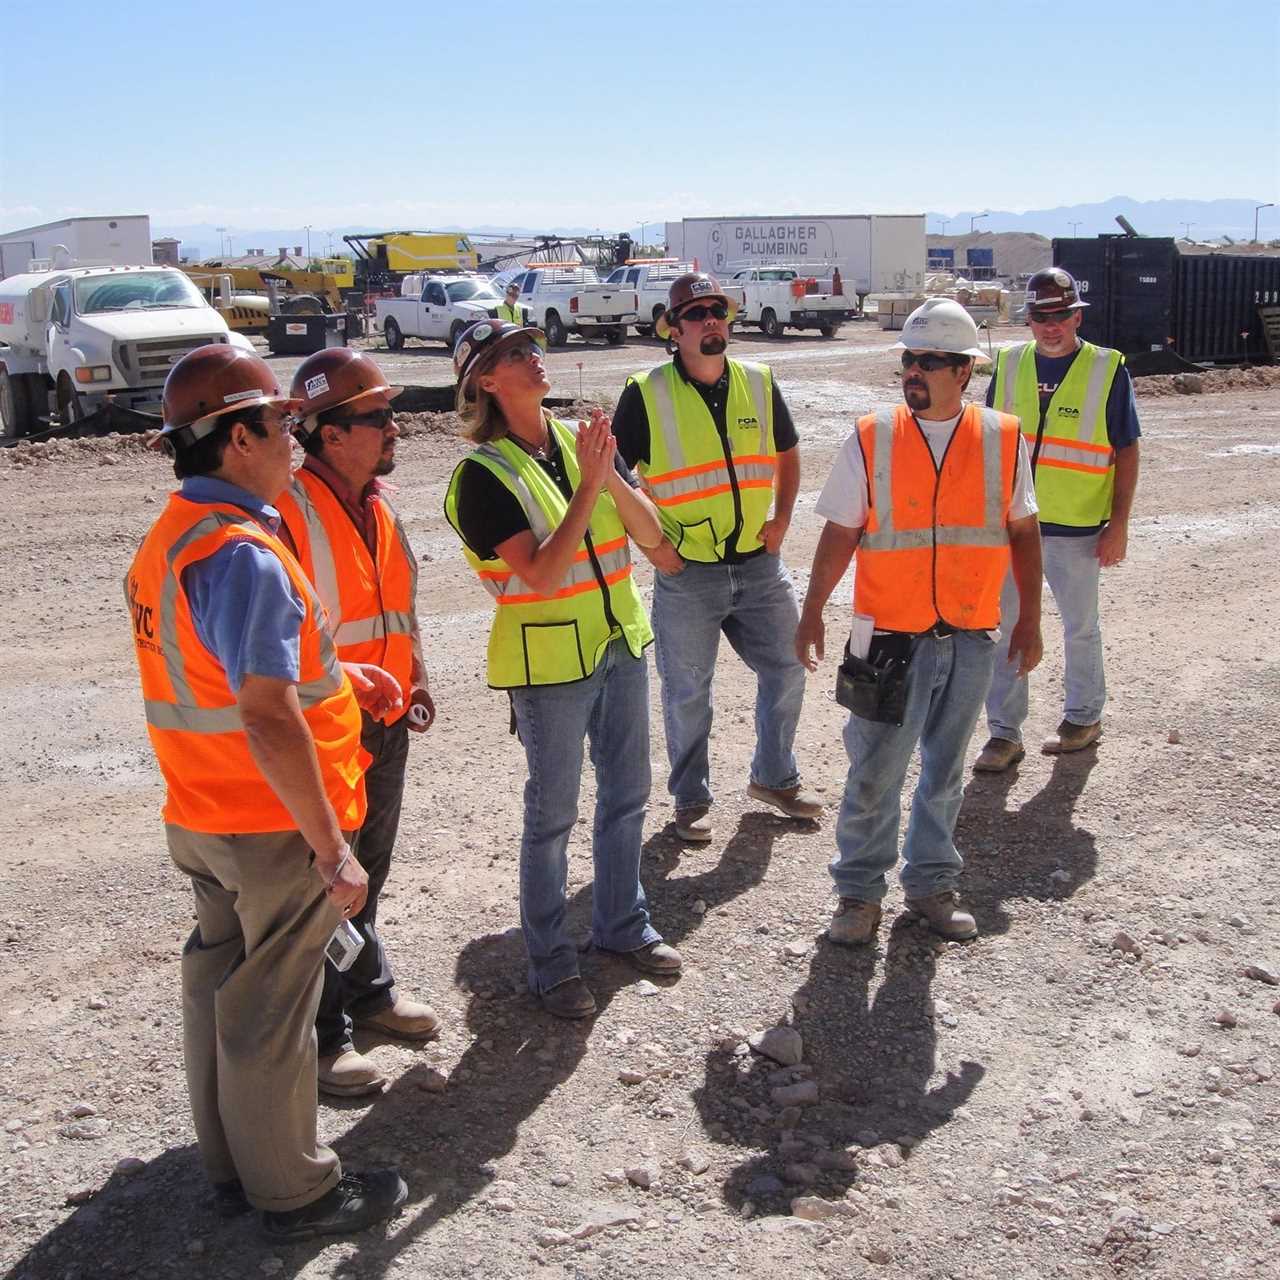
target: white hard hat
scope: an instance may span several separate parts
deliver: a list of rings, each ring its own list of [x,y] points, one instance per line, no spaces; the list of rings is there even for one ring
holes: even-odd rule
[[[929,298],[908,317],[904,325],[901,339],[892,346],[918,351],[932,351],[964,355],[990,364],[989,356],[978,345],[977,326],[965,308],[953,300],[942,298]]]

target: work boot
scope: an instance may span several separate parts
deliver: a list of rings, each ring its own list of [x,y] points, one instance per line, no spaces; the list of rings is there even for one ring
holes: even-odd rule
[[[969,941],[979,936],[974,916],[959,907],[959,896],[956,890],[950,889],[920,898],[907,898],[905,904],[908,912],[923,919],[931,930],[939,936],[952,941]]]
[[[1046,737],[1041,749],[1044,754],[1053,754],[1068,753],[1083,750],[1097,741],[1101,737],[1102,728],[1100,720],[1088,725],[1078,725],[1064,719],[1059,726],[1056,734]]]
[[[627,951],[614,951],[608,948],[596,947],[603,953],[621,956],[642,972],[662,976],[670,976],[680,973],[682,966],[682,957],[677,950],[664,942],[657,940],[639,948]]]
[[[381,1092],[387,1084],[387,1079],[371,1060],[353,1049],[346,1049],[334,1055],[319,1057],[317,1067],[317,1083],[319,1092],[330,1096],[347,1097],[360,1096]]]
[[[841,897],[833,913],[827,932],[828,940],[843,946],[861,946],[872,942],[876,936],[881,921],[882,911],[880,904],[850,897]]]
[[[593,995],[580,976],[575,976],[559,983],[541,994],[539,998],[544,1009],[555,1016],[566,1019],[579,1019],[592,1016],[596,1011],[597,1006]]]
[[[398,996],[394,1004],[369,1015],[361,1016],[351,1015],[354,1026],[378,1032],[390,1036],[408,1040],[425,1040],[437,1035],[442,1021],[429,1005]]]
[[[692,843],[705,843],[711,841],[713,834],[712,824],[709,816],[710,806],[704,804],[677,809],[675,815],[675,829],[678,837]]]
[[[213,1184],[214,1202],[215,1211],[220,1218],[230,1219],[252,1211],[252,1207],[246,1196],[240,1178],[234,1178],[229,1180]]]
[[[1026,750],[1021,743],[999,737],[992,737],[986,744],[972,766],[975,772],[987,772],[994,773],[1003,772],[1024,759]]]
[[[320,1236],[353,1234],[394,1216],[407,1199],[407,1186],[394,1170],[377,1170],[364,1173],[344,1173],[337,1185],[317,1200],[296,1210],[281,1212],[263,1212],[262,1232],[268,1241],[275,1243],[290,1243]]]
[[[785,788],[769,788],[753,781],[749,783],[747,790],[749,796],[780,811],[785,815],[794,819],[814,821],[821,817],[823,810],[822,802],[813,794],[804,790],[800,784]]]

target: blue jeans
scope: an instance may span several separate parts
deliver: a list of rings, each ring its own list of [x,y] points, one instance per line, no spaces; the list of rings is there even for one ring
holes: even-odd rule
[[[755,715],[756,744],[750,780],[770,788],[788,788],[800,782],[792,747],[804,696],[805,672],[793,651],[798,611],[792,580],[779,557],[765,553],[738,564],[707,564],[691,562],[677,575],[656,574],[652,612],[670,772],[668,787],[678,810],[712,803],[709,781],[709,740],[713,719],[712,684],[721,632],[758,679]]]
[[[520,854],[520,912],[529,965],[529,986],[537,994],[578,975],[578,951],[566,928],[567,844],[577,817],[585,739],[589,738],[597,789],[593,836],[594,866],[592,940],[596,945],[615,951],[632,951],[661,938],[651,924],[639,873],[642,831],[650,784],[647,659],[632,657],[623,639],[615,639],[590,677],[574,683],[511,690],[521,744],[525,747],[529,773],[524,792],[524,825]]]
[[[1042,540],[1044,574],[1062,619],[1065,645],[1065,697],[1063,718],[1073,724],[1088,725],[1100,721],[1106,698],[1099,610],[1100,565],[1097,559],[1098,534],[1084,537],[1045,536]],[[1005,580],[1001,598],[1002,631],[1005,637],[996,663],[986,708],[990,736],[1020,743],[1029,708],[1029,680],[1015,678],[1014,669],[1007,662],[1008,635],[1017,616],[1020,602],[1012,573]]]
[[[908,898],[922,897],[956,887],[964,864],[952,838],[962,799],[965,752],[990,681],[996,645],[985,631],[962,631],[946,637],[926,635],[916,640],[907,676],[907,695],[902,727],[872,722],[850,715],[843,734],[850,765],[836,829],[837,850],[829,868],[839,896],[879,902],[886,894],[886,873],[897,863],[901,792],[916,743],[920,744],[921,768],[903,848],[902,885]]]

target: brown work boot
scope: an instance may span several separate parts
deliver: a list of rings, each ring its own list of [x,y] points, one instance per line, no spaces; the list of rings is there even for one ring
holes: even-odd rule
[[[597,947],[602,953],[620,956],[630,962],[634,968],[642,972],[663,976],[674,976],[682,970],[682,957],[676,949],[659,939],[638,948],[627,951],[615,951],[609,948]]]
[[[579,975],[559,983],[541,994],[539,998],[544,1009],[555,1016],[565,1019],[579,1019],[591,1016],[596,1012],[597,1005],[593,995]]]
[[[1021,743],[998,737],[992,737],[983,748],[972,767],[975,772],[1003,772],[1024,759],[1025,749]]]
[[[1064,719],[1059,726],[1056,733],[1046,738],[1041,749],[1044,754],[1053,754],[1068,753],[1083,750],[1100,739],[1102,730],[1101,721],[1086,725],[1078,725]]]
[[[332,1096],[345,1097],[360,1096],[383,1092],[388,1080],[371,1060],[353,1049],[347,1049],[337,1054],[318,1058],[317,1083],[320,1093]]]
[[[831,942],[844,946],[861,946],[872,942],[876,936],[882,917],[882,910],[879,902],[870,902],[850,897],[841,897],[828,926],[827,935]]]
[[[908,912],[923,919],[935,934],[952,941],[969,941],[979,936],[974,916],[960,908],[958,891],[950,889],[920,898],[906,898],[905,905]]]
[[[713,838],[713,828],[709,815],[710,805],[697,805],[678,809],[675,814],[675,829],[678,837],[692,843],[707,843]]]
[[[399,996],[392,1005],[367,1016],[352,1015],[353,1025],[389,1036],[415,1041],[430,1039],[438,1033],[442,1021],[429,1005]]]
[[[816,795],[804,790],[800,784],[786,788],[769,788],[755,782],[750,782],[746,793],[753,798],[777,809],[787,816],[795,819],[814,821],[823,814],[823,805]]]

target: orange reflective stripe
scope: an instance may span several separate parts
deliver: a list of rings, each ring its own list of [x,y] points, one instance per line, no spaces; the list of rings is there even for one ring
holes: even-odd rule
[[[689,476],[726,469],[723,458],[709,462],[682,468],[656,475],[652,474],[646,476],[646,483],[653,485],[661,484]],[[734,466],[752,464],[762,465],[772,468],[777,464],[775,457],[768,455],[734,455],[733,460]]]
[[[1042,456],[1038,460],[1037,467],[1050,467],[1082,472],[1092,474],[1108,474],[1111,469],[1110,466],[1098,466],[1055,459],[1051,457]]]
[[[1045,435],[1041,437],[1043,443],[1059,445],[1073,449],[1106,454],[1110,454],[1112,450],[1109,443],[1099,444],[1063,437]]]
[[[593,578],[592,580],[572,585],[547,595],[533,593],[520,595],[505,594],[497,597],[498,606],[526,604],[567,598],[581,594],[587,591],[600,589],[600,583]],[[631,567],[630,564],[604,577],[606,585],[611,586],[631,575]]]
[[[627,546],[627,540],[626,535],[595,546],[597,556],[606,556]],[[478,569],[477,574],[481,579],[497,582],[505,582],[517,576],[515,572],[510,570],[503,571]],[[585,548],[574,554],[572,563],[576,564],[588,561],[590,557],[588,552]]]

